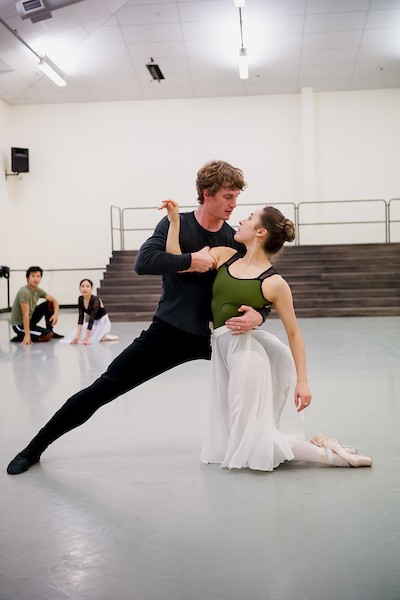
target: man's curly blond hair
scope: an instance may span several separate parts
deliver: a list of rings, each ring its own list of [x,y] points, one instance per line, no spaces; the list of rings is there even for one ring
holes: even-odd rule
[[[219,190],[223,188],[231,190],[241,190],[246,186],[246,182],[244,181],[243,172],[239,169],[226,162],[213,160],[207,163],[197,172],[196,185],[199,205],[204,203],[204,190],[207,190],[212,197]]]

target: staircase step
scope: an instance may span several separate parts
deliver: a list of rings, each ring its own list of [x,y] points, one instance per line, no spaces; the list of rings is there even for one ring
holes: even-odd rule
[[[154,313],[154,311],[147,312],[145,311],[140,311],[136,312],[134,311],[118,312],[108,312],[111,322],[125,322],[148,321],[152,321]]]
[[[162,287],[161,284],[156,286],[133,286],[129,285],[125,286],[104,286],[99,287],[98,295],[102,298],[109,297],[113,298],[124,295],[137,295],[156,294],[160,295]]]
[[[400,244],[364,244],[354,245],[335,245],[287,246],[274,264],[281,275],[288,281],[293,293],[296,313],[299,318],[353,316],[400,316]],[[114,251],[97,293],[103,298],[111,319],[116,322],[151,321],[162,291],[162,277],[149,275],[138,276],[133,269],[138,250]],[[278,318],[276,311],[272,310],[269,318]]]
[[[359,297],[352,297],[354,298],[344,297],[340,298],[332,296],[323,298],[318,295],[307,298],[302,298],[297,296],[294,298],[294,302],[296,309],[301,308],[309,308],[313,306],[316,308],[322,308],[326,306],[334,306],[335,308],[352,306],[350,304],[357,304],[361,303]],[[398,297],[366,297],[362,299],[362,306],[366,308],[374,307],[378,308],[387,307],[400,307],[400,298]]]

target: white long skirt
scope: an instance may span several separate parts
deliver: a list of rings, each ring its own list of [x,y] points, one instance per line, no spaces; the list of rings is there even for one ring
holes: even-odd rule
[[[104,336],[110,333],[111,329],[111,324],[108,313],[99,319],[94,321],[89,340],[89,344],[101,342]],[[75,338],[77,329],[76,326],[67,337],[60,341],[64,343],[70,343]],[[81,344],[86,334],[88,326],[88,322],[84,322],[82,326],[80,337],[78,343]]]
[[[289,348],[274,336],[262,330],[254,330],[245,334],[233,335],[226,325],[216,329],[212,335],[212,355],[211,398],[207,423],[201,453],[201,461],[205,463],[219,463],[222,468],[248,468],[266,471],[271,471],[281,463],[294,458],[292,447],[296,439],[304,439],[304,420],[302,415],[298,413],[294,404],[294,393],[296,381],[296,373],[293,359]]]

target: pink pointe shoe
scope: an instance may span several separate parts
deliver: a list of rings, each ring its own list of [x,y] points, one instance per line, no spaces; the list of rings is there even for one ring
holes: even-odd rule
[[[372,458],[358,454],[357,449],[343,445],[334,438],[327,438],[322,434],[317,434],[309,441],[313,444],[325,449],[330,450],[346,460],[351,467],[371,467],[373,463]]]

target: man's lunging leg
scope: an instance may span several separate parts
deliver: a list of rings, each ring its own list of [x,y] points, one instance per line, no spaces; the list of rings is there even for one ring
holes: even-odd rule
[[[169,326],[156,322],[120,354],[110,365],[105,373],[90,386],[70,397],[31,441],[27,447],[18,454],[8,465],[7,472],[13,475],[23,473],[40,460],[40,456],[49,445],[64,434],[86,422],[100,407],[157,375],[183,362],[197,358],[209,358],[208,343],[201,340],[201,346],[196,340],[201,336],[177,335],[176,330],[172,333]]]

